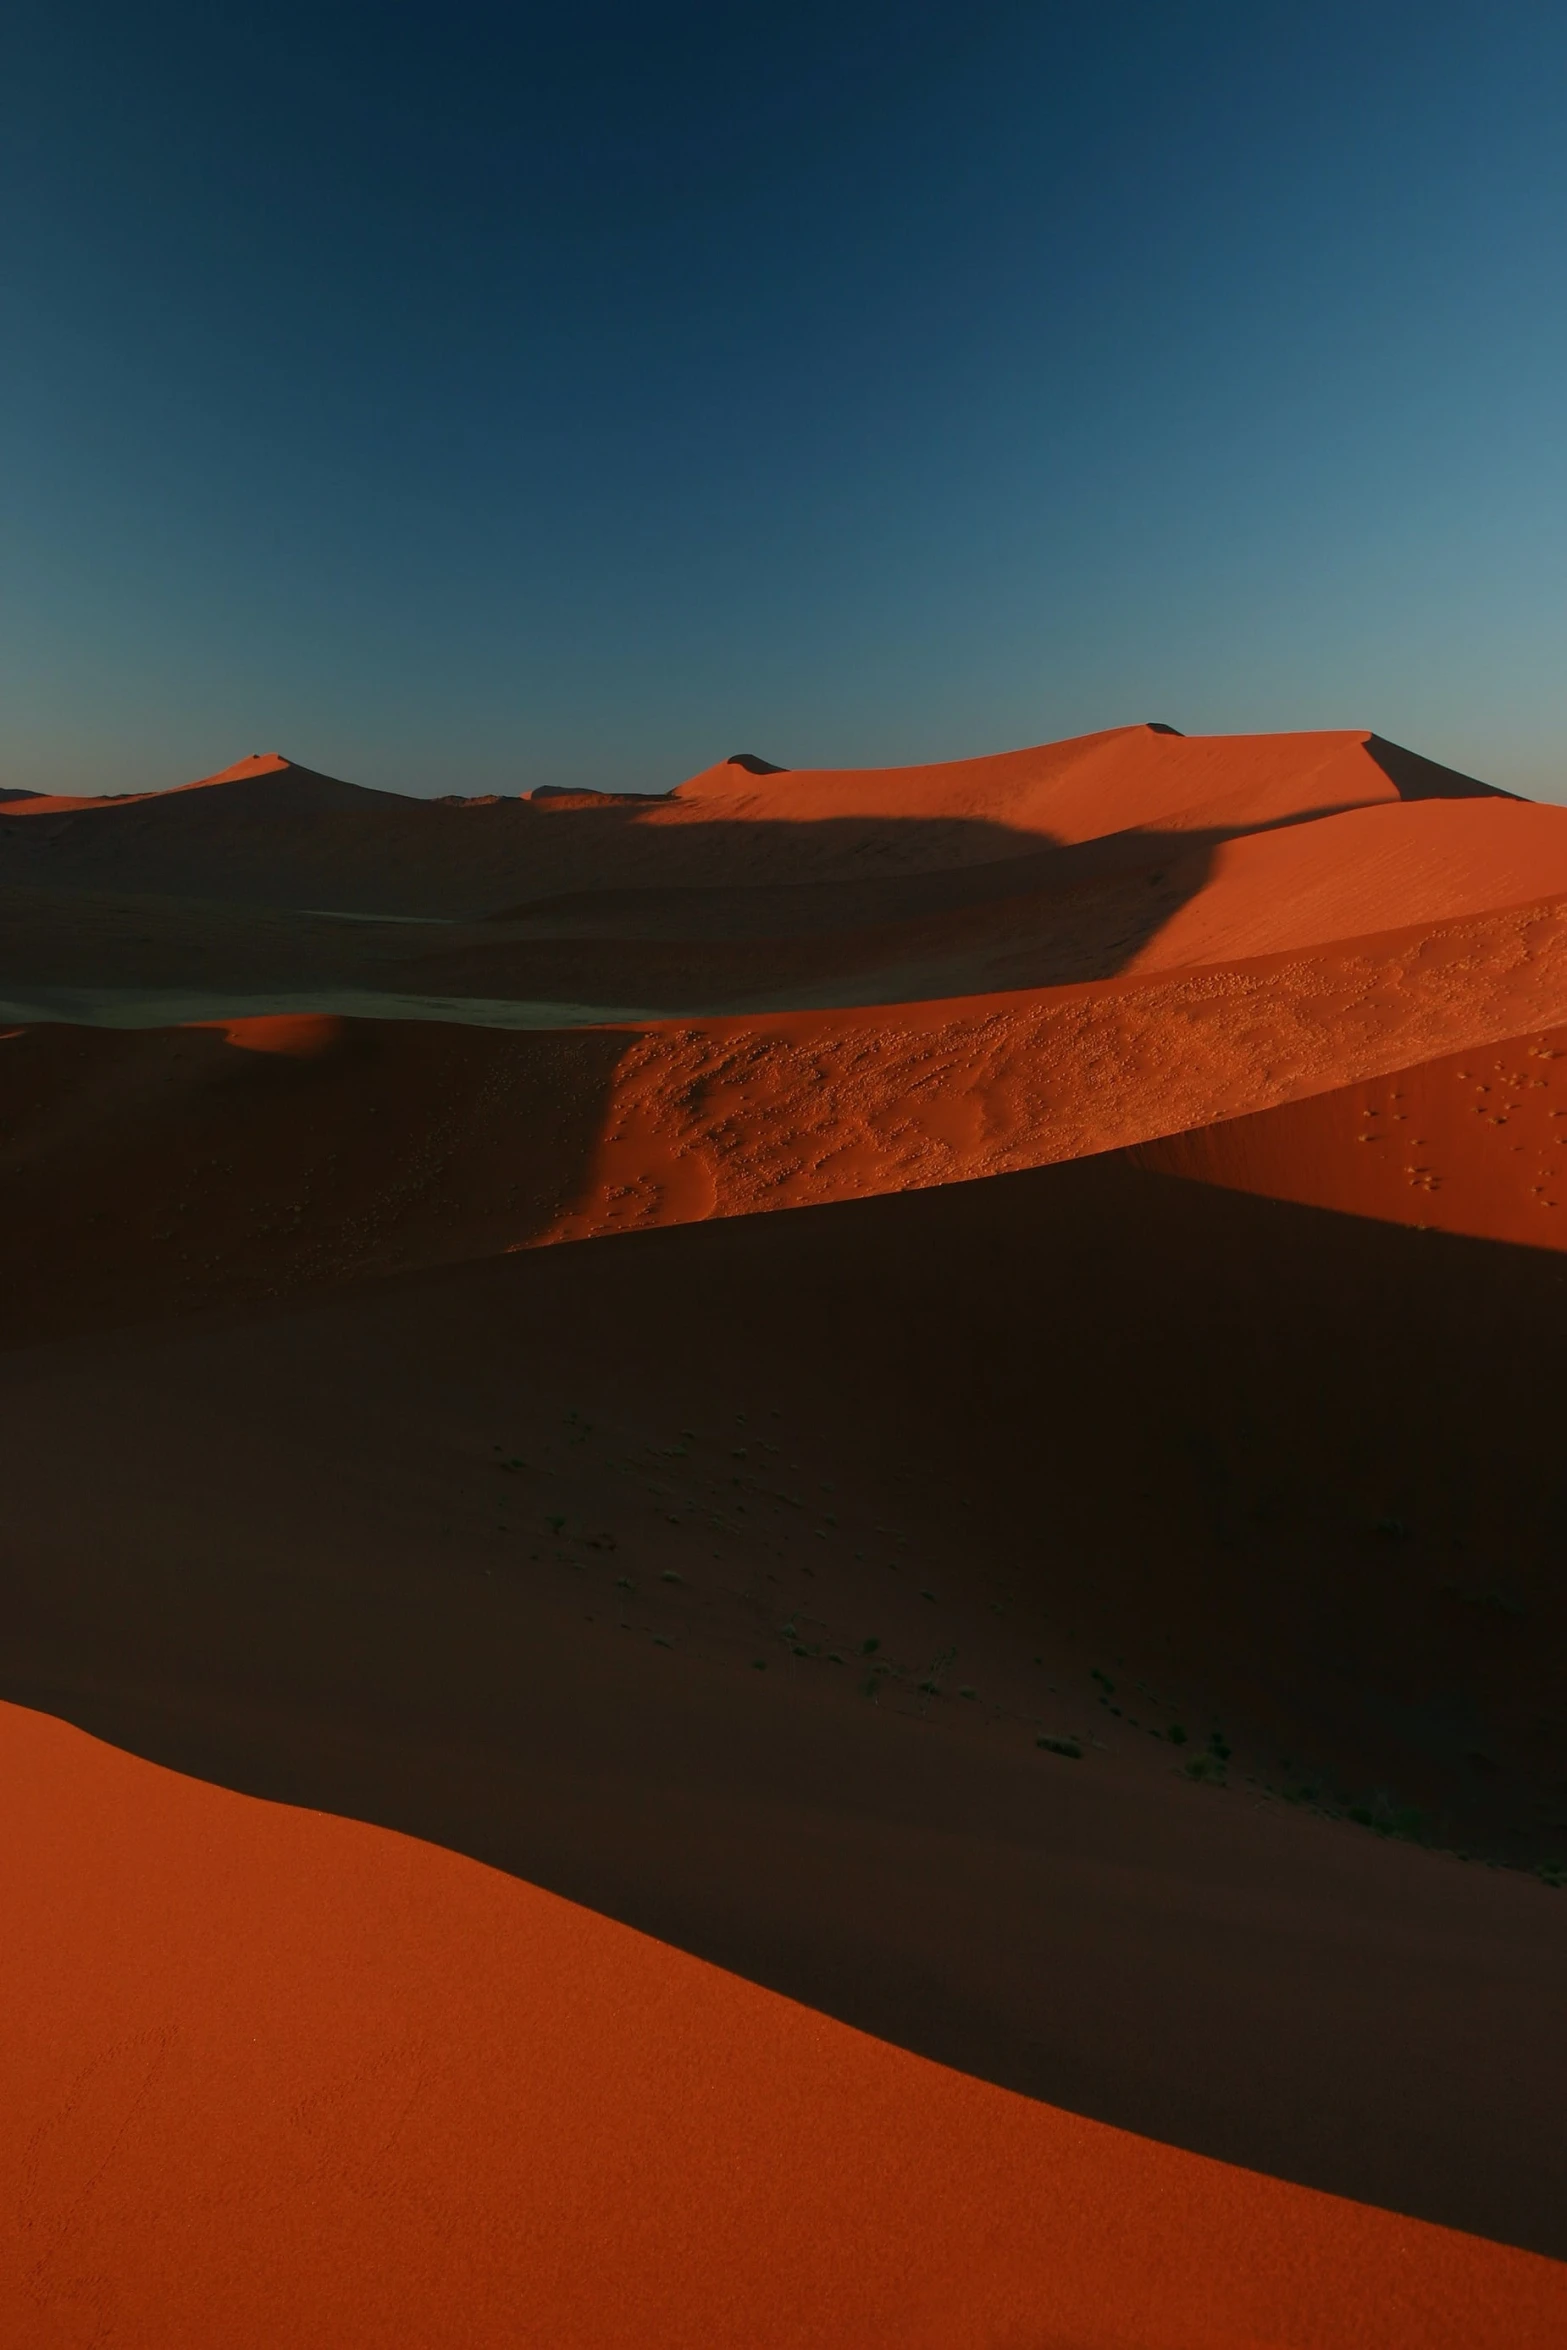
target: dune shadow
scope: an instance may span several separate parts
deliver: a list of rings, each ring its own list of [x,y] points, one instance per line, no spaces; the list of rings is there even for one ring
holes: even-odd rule
[[[1400,798],[1406,802],[1442,798],[1488,798],[1517,799],[1522,797],[1447,768],[1373,733],[1365,742],[1367,754],[1395,786]]]
[[[896,2043],[1028,2094],[1265,2171],[1563,2256],[1567,2185],[1555,2087],[1567,2055],[1561,1898],[1508,1872],[1463,1867],[1285,1802],[1292,1791],[1418,1806],[1434,1839],[1529,1859],[1567,1813],[1557,1690],[1563,1664],[1560,1292],[1526,1251],[1377,1226],[1146,1174],[1115,1157],[897,1198],[671,1230],[393,1282],[317,1307],[0,1362],[10,1458],[0,1688],[152,1759],[243,1790],[398,1827],[529,1879]],[[724,1606],[730,1556],[762,1556],[759,1491],[731,1449],[767,1429],[788,1494],[833,1513],[738,1647],[691,1628],[657,1646],[623,1589],[659,1583],[660,1552]],[[959,1653],[975,1681],[1018,1690],[989,1727],[951,1696],[901,1715],[777,1644],[786,1605],[844,1632]],[[1193,1787],[1150,1731],[1176,1704],[1198,1750],[1218,1728],[1236,1752],[1227,1787]],[[567,1474],[604,1451],[594,1486],[525,1496],[501,1446],[538,1461],[547,1431]],[[1043,1708],[1085,1730],[1080,1766],[1035,1751]],[[710,1486],[754,1512],[748,1552],[712,1531]],[[546,1535],[545,1508],[583,1514],[584,1541]]]
[[[528,1245],[578,1193],[604,1128],[626,1039],[578,1022],[606,1018],[893,1003],[1108,979],[1123,971],[1208,883],[1218,851],[1239,832],[1303,824],[1336,810],[1310,808],[1248,828],[1132,829],[1065,845],[988,819],[860,816],[810,822],[646,822],[647,808],[622,801],[531,814],[532,895],[513,899],[517,806],[376,803],[369,817],[333,806],[321,820],[335,878],[316,861],[293,877],[297,896],[403,893],[404,902],[349,921],[285,903],[222,902],[226,870],[200,842],[226,819],[221,793],[198,792],[72,818],[51,817],[19,838],[47,878],[7,888],[0,990],[26,1034],[0,1047],[0,1268],[7,1278],[0,1339],[234,1305]],[[347,1025],[341,1047],[306,1064],[236,1053],[211,1034],[135,1022],[374,1010]],[[439,853],[443,838],[473,864],[471,821],[495,818],[481,884],[496,911],[474,921],[439,918],[409,898],[452,888]],[[235,835],[245,890],[278,888],[276,827]],[[107,839],[117,887],[73,887],[69,855]],[[187,850],[207,895],[178,897]],[[410,859],[396,841],[411,826],[421,853]]]
[[[508,1031],[414,1021],[331,1021],[327,1046],[304,1056],[242,1049],[218,1027],[128,1030],[40,1023],[0,1041],[0,1348],[55,1334],[250,1307],[271,1299],[333,1291],[405,1269],[498,1255],[534,1240],[578,1194],[599,1139],[625,1036],[600,1030]]]
[[[440,1013],[519,1025],[607,1017],[874,1003],[1089,982],[1122,973],[1207,885],[1226,843],[1343,813],[1339,802],[1229,826],[1139,826],[1072,843],[984,818],[836,817],[807,821],[648,823],[646,809],[621,802],[535,816],[535,836],[442,863],[440,838],[396,845],[409,816],[376,814],[373,837],[332,838],[330,869],[291,870],[269,836],[228,869],[159,812],[160,837],[122,850],[93,840],[82,817],[56,841],[0,837],[6,899],[0,994],[47,1010],[51,990],[69,1018],[155,1019],[158,998],[201,1000],[210,1017],[289,999],[290,1009],[372,1010],[378,995],[397,1018],[418,998]],[[517,817],[516,805],[448,811],[435,802],[418,811],[456,818]]]

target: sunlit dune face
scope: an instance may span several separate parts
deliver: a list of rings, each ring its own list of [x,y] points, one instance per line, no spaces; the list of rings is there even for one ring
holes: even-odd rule
[[[1360,1084],[1326,1090],[1305,1099],[1155,1140],[1136,1152],[1139,1163],[1154,1170],[1356,1216],[1555,1250],[1567,1247],[1567,1029],[1559,1026],[1434,1059]]]
[[[184,1024],[195,1029],[220,1030],[226,1043],[241,1050],[301,1059],[320,1058],[341,1040],[346,1024],[340,1016],[324,1014],[289,1014],[243,1017],[226,1021],[199,1021]]]
[[[28,2018],[0,2116],[0,2325],[15,2342],[173,2350],[290,2341],[364,2350],[395,2342],[685,2350],[693,2344],[935,2350],[1055,2344],[1081,2350],[1547,2350],[1567,2321],[1565,2273],[1551,2262],[1154,2143],[930,2064],[534,1888],[432,1846],[317,1812],[256,1803],[122,1755],[47,1717],[4,1706],[0,1734],[7,1782],[26,1793],[4,1855],[8,1915],[26,1922],[0,1949],[7,2012]]]

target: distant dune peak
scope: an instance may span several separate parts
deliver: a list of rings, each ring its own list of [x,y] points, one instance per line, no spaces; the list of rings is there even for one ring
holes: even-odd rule
[[[753,753],[741,752],[729,755],[724,764],[740,768],[754,775],[770,775],[788,773],[788,769],[766,760]]]
[[[245,780],[254,777],[294,770],[297,764],[280,752],[255,752],[221,770],[198,779],[187,788]]]

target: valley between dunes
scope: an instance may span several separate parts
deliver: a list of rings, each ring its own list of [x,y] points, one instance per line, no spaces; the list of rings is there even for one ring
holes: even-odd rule
[[[1567,1210],[1567,811],[1517,801],[1364,732],[1206,739],[1135,727],[941,768],[790,774],[742,756],[661,797],[404,800],[264,756],[169,793],[0,799],[0,1424],[6,1436],[0,1683],[13,2091],[0,2127],[6,2335],[27,2344],[907,2344],[1098,2350],[1555,2343],[1567,2337],[1567,1892],[1567,1475],[1560,1462]]]

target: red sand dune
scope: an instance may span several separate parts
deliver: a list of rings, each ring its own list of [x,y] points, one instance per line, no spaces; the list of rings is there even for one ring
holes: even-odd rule
[[[1567,2336],[1567,2267],[1154,2145],[944,2071],[574,1907],[445,1852],[354,1823],[252,1802],[137,1762],[43,1716],[3,1707],[0,1752],[11,1793],[0,1982],[8,2015],[27,2018],[0,2109],[0,2312],[17,2350],[113,2341],[163,2350],[322,2345],[727,2345],[1070,2346],[1079,2350],[1546,2350]]]
[[[149,798],[170,796],[169,791],[88,795],[58,794],[20,794],[6,812],[17,815],[53,814],[136,804]],[[171,789],[184,792],[286,771],[292,764],[279,754],[254,754],[217,773]]]
[[[729,762],[661,797],[415,800],[346,784],[269,754],[177,791],[114,800],[57,798],[0,804],[0,869],[32,883],[173,893],[260,905],[473,917],[582,891],[873,882],[966,870],[1125,835],[1131,857],[1169,860],[1176,847],[1378,804],[1458,797],[1503,805],[1506,797],[1364,732],[1193,739],[1135,726],[1070,742],[936,767],[758,776]]]
[[[556,1238],[804,1204],[982,1177],[1120,1147],[1262,1105],[1327,1091],[1352,1070],[1368,1078],[1399,1068],[1455,1036],[1478,1045],[1517,1034],[1525,1014],[1567,1015],[1567,917],[1550,902],[1511,913],[1170,978],[870,1011],[776,1015],[646,1028],[618,1066],[583,1193],[548,1237]]]
[[[1029,749],[934,765],[876,770],[797,770],[756,777],[725,761],[686,781],[675,796],[752,821],[795,822],[879,815],[902,819],[971,816],[1074,844],[1132,826],[1251,827],[1306,813],[1319,813],[1407,796],[1503,796],[1362,731],[1190,738],[1160,726],[1133,726]]]
[[[227,1044],[242,1050],[298,1058],[314,1058],[330,1051],[342,1039],[345,1023],[339,1016],[318,1014],[244,1016],[226,1021],[198,1021],[185,1024],[193,1030],[219,1030]]]
[[[1557,1065],[1567,1059],[1567,1028],[1557,1027],[1507,1039],[1501,1050],[1469,1049],[1282,1107],[1187,1131],[1137,1149],[1136,1158],[1150,1169],[1377,1219],[1551,1249],[1567,1249],[1567,1086]]]
[[[1196,739],[1142,726],[941,767],[783,773],[728,760],[661,798],[403,801],[264,756],[170,793],[0,801],[9,958],[0,992],[186,990],[188,1026],[139,1032],[15,1019],[0,1044],[0,1227],[11,1339],[86,1333],[13,1361],[7,1403],[17,1607],[1,1686],[252,1786],[301,1755],[309,1794],[522,1863],[532,1833],[566,1871],[662,1819],[648,1877],[708,1953],[812,1975],[816,1918],[782,1921],[700,1825],[719,1781],[754,1745],[764,1797],[724,1832],[772,1820],[819,1899],[821,1848],[980,1877],[985,1770],[1032,1807],[1041,1673],[1088,1674],[1079,1633],[1165,1690],[1087,1696],[1135,1749],[1116,1846],[1081,1880],[1112,1922],[1172,1805],[1227,1802],[1231,1858],[1233,2034],[1208,2087],[1161,2072],[1162,1984],[1120,2025],[1141,2056],[1111,2062],[1103,2006],[1083,2037],[1084,2079],[1161,2081],[1191,2145],[1242,2101],[1234,2065],[1274,2012],[1249,1978],[1301,1896],[1264,1805],[1330,1802],[1321,1836],[1351,1835],[1332,1774],[1379,1773],[1373,1823],[1403,1820],[1394,1776],[1550,1881],[1564,1826],[1552,1673],[1558,1497],[1533,1389],[1492,1426],[1471,1359],[1504,1307],[1544,1353],[1540,1258],[1379,1229],[1394,1222],[1560,1249],[1554,1063],[1567,1049],[1567,813],[1521,804],[1363,732]],[[935,2066],[445,1850],[177,1779],[13,1707],[0,1720],[17,1807],[0,1986],[27,2028],[0,2124],[0,2315],[25,2343],[875,2343],[1151,2350],[1567,2340],[1567,2269],[1136,2138]],[[989,1759],[934,1787],[916,1832],[872,1773],[860,1822],[802,1808],[799,1779],[850,1732],[729,1735],[758,1685],[739,1647],[646,1698],[645,1658],[677,1646],[648,1599],[580,1599],[641,1558],[725,1636],[821,1664],[794,1631],[808,1606],[864,1629],[903,1571],[877,1484],[918,1504],[933,1585],[903,1590],[909,1690],[938,1636],[1010,1692],[969,1715]],[[569,1376],[613,1418],[685,1381],[695,1428],[790,1391],[829,1418],[808,1483],[836,1505],[807,1529],[805,1494],[687,1470],[690,1429],[625,1431],[568,1510],[540,1514],[558,1467],[499,1455],[503,1402],[537,1453]],[[963,2011],[960,2061],[1017,2082],[1031,2053],[1033,1977],[941,1951],[898,1909],[899,2016]],[[1419,1854],[1443,1933],[1410,1940],[1411,1996],[1491,2028],[1510,1884]],[[554,1031],[340,1017],[376,991],[529,1006],[644,1004],[668,1015]],[[532,1642],[603,1755],[559,1797],[517,1717]],[[1185,1786],[1164,1738],[1174,1701],[1251,1739],[1246,1787]],[[1304,2087],[1261,2159],[1344,2163],[1345,2113]],[[639,1708],[690,1774],[673,1829],[650,1777],[623,1771]],[[987,1920],[1002,1939],[1046,1880],[1015,1820]],[[1532,2170],[1456,2216],[1548,2244]],[[325,1301],[293,1335],[258,1300],[398,1272],[426,1283]],[[821,1942],[846,1981],[881,1950],[850,1904]],[[1323,1845],[1297,1941],[1352,1914]],[[1523,2098],[1463,2073],[1464,2111],[1517,2132]],[[100,1332],[190,1309],[217,1310],[194,1341]],[[1390,2125],[1368,2193],[1419,2168]],[[394,1797],[355,1792],[372,1748]],[[1428,2193],[1461,2193],[1448,2145]]]
[[[1454,1047],[1493,1057],[1543,1015],[1567,1022],[1567,917],[1553,904],[1224,968],[960,1001],[536,1033],[304,1017],[218,1022],[174,1032],[31,1026],[0,1046],[0,1249],[8,1263],[9,1325],[14,1333],[206,1304],[560,1241],[974,1180],[1173,1136],[1397,1073]],[[1471,1182],[1449,1199],[1466,1201],[1464,1230],[1491,1231]]]
[[[1354,938],[1391,927],[1438,922],[1470,913],[1504,909],[1567,891],[1567,809],[1506,801],[1434,801],[1423,804],[1365,808],[1287,829],[1244,836],[1216,846],[1205,881],[1128,963],[1132,971],[1203,966]]]
[[[1054,2104],[1228,2161],[1564,2258],[1567,2160],[1556,2087],[1567,2074],[1567,1903],[1530,1872],[1567,1854],[1559,1693],[1566,1637],[1553,1380],[1564,1276],[1550,1259],[1158,1178],[1111,1155],[984,1182],[566,1247],[0,1355],[6,1495],[0,1690],[178,1770],[391,1826],[476,1856],[910,2049]],[[1518,1864],[1496,1870],[1396,1844],[1305,1807],[1308,1789],[1423,1808],[1433,1840]],[[1232,1786],[1193,1785],[1161,1726],[1229,1733]],[[321,1067],[232,1054],[236,1078],[307,1099]],[[895,1677],[870,1704],[855,1663],[869,1634]],[[1081,1733],[1080,1763],[1040,1753],[1036,1733]],[[957,1650],[944,1697],[922,1691],[933,1658]]]

